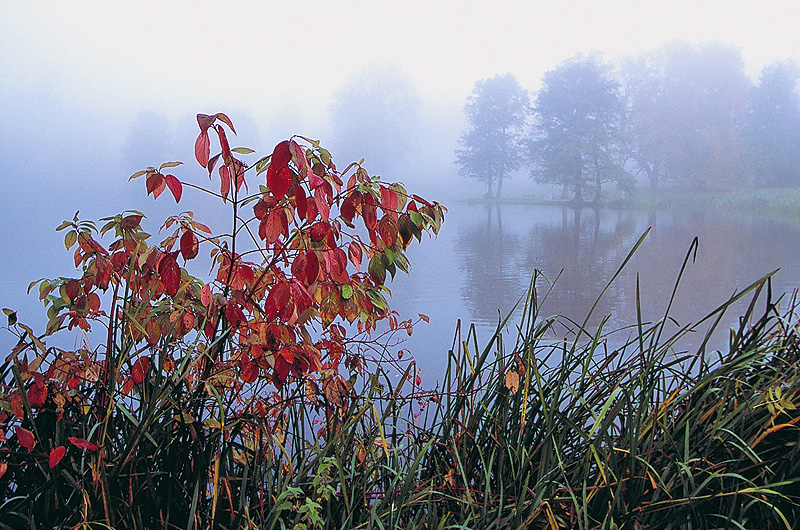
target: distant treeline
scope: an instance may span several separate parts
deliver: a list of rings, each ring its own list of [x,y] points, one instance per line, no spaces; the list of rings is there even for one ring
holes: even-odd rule
[[[717,42],[700,45],[678,42],[609,64],[598,54],[578,54],[544,74],[539,91],[532,94],[520,86],[511,73],[477,81],[464,109],[470,125],[461,137],[456,156],[462,175],[486,182],[488,196],[500,196],[504,179],[525,166],[538,182],[563,186],[563,198],[590,200],[602,198],[602,184],[611,183],[624,190],[631,190],[641,181],[654,190],[667,181],[696,191],[751,183],[757,186],[788,186],[800,184],[800,101],[796,89],[800,71],[795,64],[778,62],[765,67],[756,85],[746,75],[739,50]]]

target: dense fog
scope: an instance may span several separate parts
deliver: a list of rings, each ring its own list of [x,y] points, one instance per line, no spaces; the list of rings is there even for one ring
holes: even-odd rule
[[[758,34],[771,36],[772,48],[755,52],[753,43],[718,40],[727,24],[716,20],[707,36],[700,29],[666,25],[646,38],[597,48],[604,40],[587,40],[585,33],[602,35],[597,27],[574,35],[572,42],[560,33],[552,46],[535,32],[544,32],[542,19],[563,21],[567,14],[531,12],[508,24],[529,29],[537,45],[524,48],[515,40],[501,42],[515,47],[506,54],[486,35],[472,32],[470,49],[453,48],[464,36],[424,35],[433,64],[421,65],[426,50],[409,49],[406,61],[396,28],[370,28],[358,38],[359,27],[327,28],[328,36],[307,35],[297,51],[268,39],[269,49],[224,48],[234,59],[207,64],[203,54],[216,53],[214,39],[226,39],[224,27],[195,38],[191,48],[174,35],[163,44],[182,53],[164,52],[178,72],[193,72],[185,83],[175,78],[152,42],[143,43],[138,63],[117,62],[114,53],[130,58],[122,48],[99,54],[91,37],[72,39],[61,64],[57,34],[30,48],[10,42],[18,33],[5,24],[0,53],[0,171],[4,190],[0,198],[0,305],[18,310],[20,319],[38,328],[46,321],[35,295],[24,294],[31,280],[71,275],[73,262],[54,227],[80,210],[82,219],[97,219],[130,209],[146,212],[153,233],[161,219],[182,209],[164,198],[154,202],[141,181],[127,181],[133,172],[168,161],[181,160],[180,179],[208,184],[207,173],[194,162],[195,113],[225,112],[237,126],[234,143],[267,155],[276,143],[296,133],[322,141],[341,168],[364,157],[364,168],[388,181],[402,180],[410,191],[446,204],[488,196],[512,199],[579,200],[597,205],[648,190],[688,189],[696,192],[793,186],[800,184],[800,109],[797,90],[798,69],[782,27],[758,26]],[[497,211],[476,218],[490,230],[459,242],[459,250],[477,245],[507,259],[528,246],[519,241],[503,243],[502,229],[513,232]],[[457,293],[468,307],[478,298],[505,307],[510,296],[469,270],[467,282],[489,289]],[[509,267],[525,278],[549,250],[540,244]],[[386,23],[376,8],[350,4],[337,20],[364,15],[373,26]],[[18,22],[50,19],[43,3],[41,13],[5,5],[0,10]],[[185,200],[208,223],[221,222],[211,202],[187,195]],[[181,12],[169,10],[158,23],[159,31],[169,35],[171,22],[181,28]],[[129,26],[120,22],[119,35],[112,30],[107,42],[145,42],[149,37],[122,35]],[[491,30],[503,32],[502,22],[514,17],[512,4],[502,5],[503,19],[488,18]],[[119,90],[138,66],[153,76]],[[660,7],[652,14],[636,11],[631,26],[657,20]],[[517,107],[506,123],[486,123],[502,117],[502,107],[511,99]],[[488,320],[483,306],[452,318]],[[501,127],[506,145],[486,139]],[[420,252],[436,252],[436,242],[425,242]],[[476,7],[468,14],[473,25],[482,19]],[[12,339],[4,332],[0,344],[5,351]],[[467,259],[484,264],[488,258],[475,255]],[[510,291],[525,288],[519,277]],[[498,90],[496,100],[489,101],[489,90]],[[312,22],[307,32],[325,27]],[[483,39],[492,53],[480,51]]]

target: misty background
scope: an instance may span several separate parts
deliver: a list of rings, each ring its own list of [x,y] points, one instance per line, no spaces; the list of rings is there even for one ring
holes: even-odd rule
[[[204,223],[222,220],[187,193],[180,205],[147,197],[142,182],[126,180],[135,171],[170,160],[186,162],[176,173],[184,181],[207,184],[206,172],[192,162],[197,113],[227,113],[239,133],[231,143],[268,154],[276,143],[296,133],[319,140],[332,152],[339,168],[363,157],[369,173],[404,182],[410,191],[445,204],[450,210],[438,241],[425,240],[410,252],[412,272],[391,284],[401,316],[429,313],[432,323],[419,329],[409,347],[417,357],[445,354],[457,318],[481,323],[486,329],[523,294],[535,266],[567,285],[553,296],[552,312],[582,312],[644,230],[653,227],[638,268],[622,281],[599,311],[613,313],[616,324],[628,325],[635,271],[641,273],[646,287],[660,296],[668,289],[694,236],[701,237],[698,273],[691,279],[684,307],[697,318],[730,293],[775,268],[782,268],[781,290],[800,286],[796,219],[763,217],[721,221],[712,215],[662,212],[643,218],[625,211],[472,203],[486,194],[486,181],[465,176],[455,160],[470,122],[464,109],[478,82],[511,73],[534,107],[551,74],[577,57],[594,57],[638,122],[624,124],[655,145],[673,150],[655,154],[645,141],[634,142],[621,165],[631,179],[609,179],[604,188],[610,200],[654,187],[736,191],[796,185],[795,176],[757,170],[745,161],[742,126],[767,75],[785,67],[796,100],[796,59],[800,51],[796,2],[615,2],[574,1],[545,6],[522,2],[309,2],[282,6],[240,2],[141,2],[125,5],[91,2],[0,2],[0,284],[0,306],[17,309],[20,320],[40,330],[46,320],[35,294],[24,294],[30,281],[70,275],[75,267],[54,227],[80,210],[81,218],[94,220],[133,208],[147,213],[151,234],[165,216],[191,207]],[[548,180],[527,160],[503,182],[503,198],[558,199],[564,190],[558,178]],[[524,138],[536,139],[537,116],[533,112],[525,119]],[[688,134],[711,124],[719,125],[697,138],[714,139],[704,147]],[[2,331],[0,348],[9,349],[12,337]],[[675,137],[689,141],[687,146],[673,145]],[[784,160],[798,147],[789,142]],[[657,81],[684,81],[671,87]]]

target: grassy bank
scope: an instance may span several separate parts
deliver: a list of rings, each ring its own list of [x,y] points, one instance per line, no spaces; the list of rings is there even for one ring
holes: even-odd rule
[[[630,196],[609,198],[601,204],[605,207],[620,209],[645,210],[674,210],[681,211],[708,210],[726,212],[740,211],[765,215],[792,216],[800,216],[800,188],[745,188],[734,190],[723,190],[702,192],[676,189],[655,191],[641,190]],[[496,199],[478,198],[463,200],[467,204],[511,205],[534,206],[573,205],[571,201],[546,199],[536,196],[525,196],[521,195]],[[585,203],[586,207],[591,207],[593,203]]]
[[[668,314],[655,323],[639,321],[634,329],[612,330],[574,322],[538,312],[548,293],[539,291],[539,276],[534,274],[519,322],[502,322],[487,344],[478,344],[474,328],[457,328],[443,387],[428,392],[415,385],[413,363],[401,375],[383,363],[373,364],[348,398],[344,414],[326,418],[312,400],[294,400],[281,431],[260,429],[257,415],[241,415],[229,441],[221,441],[220,457],[204,467],[213,473],[214,490],[205,489],[206,476],[178,483],[170,470],[181,466],[181,444],[201,443],[217,425],[168,414],[141,436],[143,441],[123,468],[102,470],[102,452],[86,455],[59,475],[50,473],[45,462],[28,461],[24,450],[7,456],[27,473],[5,486],[0,528],[76,527],[107,528],[104,512],[87,503],[94,473],[130,504],[105,510],[124,509],[129,518],[117,519],[116,528],[144,528],[160,507],[136,501],[142,490],[128,489],[128,483],[155,489],[171,507],[163,528],[334,529],[354,528],[479,529],[532,528],[629,529],[793,528],[800,517],[800,413],[800,342],[797,298],[777,300],[771,296],[769,277],[760,279],[701,320],[713,323],[735,300],[752,300],[724,351],[676,352],[675,343],[693,327],[671,334]],[[179,402],[185,389],[166,387],[170,402]],[[516,331],[510,339],[501,330],[509,324]],[[328,425],[325,437],[319,436],[319,424]],[[55,498],[68,500],[68,505],[52,505]],[[50,514],[60,512],[60,519],[49,521]],[[81,394],[87,404],[89,389]]]

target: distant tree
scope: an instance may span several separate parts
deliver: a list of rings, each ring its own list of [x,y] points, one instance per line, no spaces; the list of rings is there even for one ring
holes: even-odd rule
[[[487,197],[494,197],[493,186],[497,183],[496,198],[501,196],[503,180],[521,167],[525,160],[524,133],[526,118],[530,111],[530,103],[527,91],[520,87],[515,77],[509,73],[477,81],[464,109],[469,122],[469,129],[462,134],[459,143],[462,148],[456,150],[456,163],[461,166],[460,175],[477,179],[487,182]]]
[[[659,105],[664,88],[660,57],[656,51],[634,57],[629,57],[623,60],[619,70],[621,81],[620,93],[625,112],[622,126],[623,150],[626,160],[631,162],[630,168],[633,173],[646,179],[651,190],[657,190],[659,182],[669,179],[668,169],[668,159],[669,129],[663,125],[667,122],[664,116],[665,106]]]
[[[534,135],[531,145],[532,174],[539,182],[560,184],[573,193],[576,202],[584,202],[587,191],[597,200],[600,196],[602,183],[612,181],[628,186],[630,179],[623,169],[619,154],[622,143],[620,125],[623,115],[618,92],[618,83],[610,76],[610,68],[595,55],[586,56],[581,54],[569,59],[544,75],[542,88],[537,95],[534,109],[535,121]]]
[[[627,63],[621,79],[628,84],[625,89],[629,115],[626,145],[636,166],[636,171],[648,179],[653,190],[663,180],[681,181],[693,187],[704,188],[711,184],[722,184],[736,182],[740,176],[739,164],[741,148],[739,129],[746,107],[746,97],[750,84],[744,72],[740,51],[719,43],[709,43],[697,46],[684,42],[675,42],[644,54]]]
[[[353,159],[357,153],[364,157],[371,173],[392,174],[404,170],[413,151],[414,133],[418,128],[420,99],[417,88],[409,77],[393,66],[383,65],[369,68],[352,75],[334,95],[331,110],[334,140],[331,145],[342,154],[343,159]]]
[[[748,109],[742,130],[745,166],[757,182],[772,185],[791,185],[800,183],[800,101],[796,89],[800,73],[796,64],[776,63],[763,68],[759,85],[751,90],[748,102]]]

